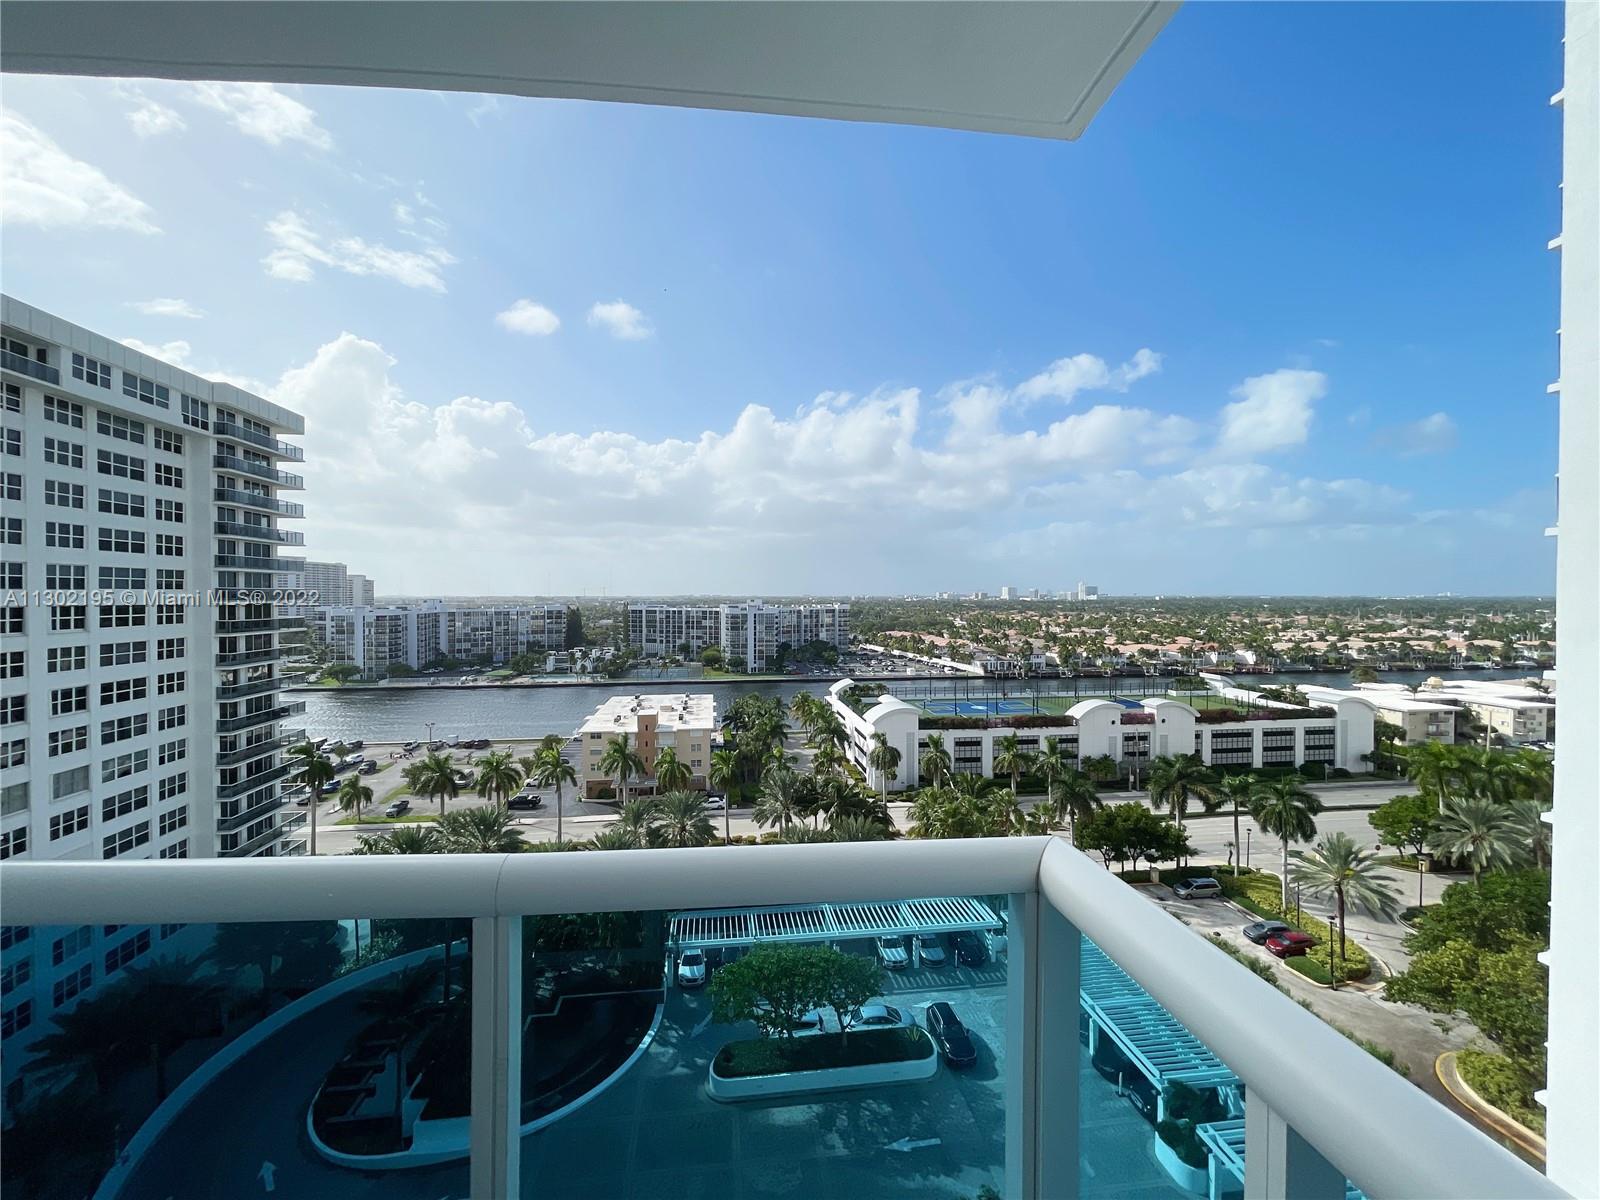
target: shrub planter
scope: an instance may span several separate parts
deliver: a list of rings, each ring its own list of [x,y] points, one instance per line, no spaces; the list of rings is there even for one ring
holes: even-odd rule
[[[869,1031],[846,1035],[851,1064],[787,1070],[780,1067],[758,1073],[738,1069],[736,1061],[740,1047],[766,1047],[773,1040],[764,1038],[726,1045],[714,1058],[708,1074],[707,1091],[712,1098],[725,1103],[927,1080],[938,1072],[938,1057],[931,1040],[921,1029],[914,1029]],[[840,1043],[831,1034],[821,1038],[798,1039],[802,1048],[789,1058],[826,1060]],[[809,1044],[817,1044],[817,1050],[811,1053]]]
[[[1209,1195],[1210,1176],[1208,1167],[1196,1168],[1184,1162],[1170,1146],[1157,1134],[1152,1134],[1156,1159],[1177,1186],[1191,1193],[1202,1195]]]

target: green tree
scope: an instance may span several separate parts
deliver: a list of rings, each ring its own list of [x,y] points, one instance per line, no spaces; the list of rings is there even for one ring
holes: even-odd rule
[[[863,815],[851,814],[829,819],[827,831],[834,842],[861,842],[887,840],[890,836],[890,831],[881,823]]]
[[[1478,883],[1484,871],[1510,869],[1528,854],[1516,812],[1509,805],[1477,796],[1466,796],[1442,802],[1431,840],[1435,852],[1452,861],[1465,862],[1471,871],[1474,884]]]
[[[635,849],[639,848],[639,844],[634,834],[629,830],[613,825],[599,831],[588,840],[588,849],[599,851]]]
[[[927,736],[925,744],[918,755],[918,769],[920,774],[928,780],[929,785],[936,788],[945,786],[951,776],[952,760],[941,734],[934,733]]]
[[[430,752],[419,762],[407,768],[405,774],[412,791],[420,797],[437,800],[441,817],[445,811],[446,798],[454,799],[459,793],[460,786],[457,780],[456,770],[449,755],[437,752]]]
[[[721,793],[724,800],[724,839],[731,844],[731,810],[741,796],[742,771],[736,751],[727,749],[711,751],[707,778],[709,787]]]
[[[993,769],[996,775],[1007,775],[1010,780],[1010,789],[1014,800],[1017,794],[1020,777],[1029,770],[1032,760],[1032,755],[1022,750],[1018,736],[1014,733],[1009,733],[996,740],[994,747]]]
[[[1235,774],[1221,777],[1214,786],[1214,796],[1219,805],[1230,809],[1233,828],[1233,875],[1237,877],[1240,872],[1243,855],[1240,815],[1242,811],[1249,811],[1259,787],[1259,779],[1251,774]]]
[[[316,847],[317,821],[321,789],[333,780],[336,774],[333,762],[312,742],[308,741],[289,748],[288,753],[294,765],[292,777],[309,789],[308,822],[309,853],[314,857],[317,852]]]
[[[633,848],[646,848],[657,844],[659,821],[659,804],[657,798],[635,798],[625,802],[619,807],[616,828],[626,833],[631,840]]]
[[[1315,816],[1323,810],[1320,800],[1305,788],[1298,779],[1285,777],[1264,782],[1256,793],[1251,809],[1252,815],[1262,830],[1279,838],[1282,846],[1281,906],[1285,912],[1289,907],[1289,846],[1291,842],[1310,841],[1316,834]]]
[[[1214,788],[1215,778],[1197,754],[1158,757],[1150,764],[1148,784],[1152,807],[1167,808],[1173,822],[1183,829],[1190,799],[1198,800],[1208,813],[1217,807]]]
[[[454,810],[441,817],[434,827],[444,852],[456,854],[482,854],[518,852],[526,848],[526,840],[521,832],[514,828],[514,818],[504,804],[496,803],[492,805]]]
[[[363,808],[372,802],[373,792],[371,788],[363,784],[359,775],[351,774],[344,779],[338,791],[336,798],[341,811],[347,813],[354,811],[358,825],[362,820]]]
[[[620,733],[607,741],[599,763],[599,769],[604,773],[615,778],[618,784],[617,799],[625,804],[628,798],[628,783],[630,779],[645,774],[645,763],[633,745],[629,733]]]
[[[1078,824],[1088,819],[1103,808],[1104,804],[1099,791],[1089,777],[1081,771],[1069,770],[1060,779],[1055,790],[1057,812],[1065,819],[1069,843],[1076,845],[1076,829]]]
[[[831,951],[831,957],[822,965],[818,1000],[834,1011],[842,1035],[847,1033],[859,1017],[860,1008],[882,993],[884,985],[884,970],[874,958]]]
[[[1413,932],[1406,937],[1406,948],[1414,956],[1455,941],[1464,942],[1478,950],[1503,951],[1515,940],[1528,939],[1548,943],[1550,927],[1550,873],[1546,870],[1505,871],[1485,877],[1477,887],[1459,883],[1446,886],[1439,903],[1427,908],[1415,919]]]
[[[878,774],[880,797],[886,801],[889,781],[896,775],[901,759],[901,752],[889,743],[885,735],[881,733],[873,733],[872,745],[868,755],[868,767]]]
[[[1373,667],[1364,663],[1358,663],[1352,668],[1350,675],[1353,683],[1371,683],[1377,681],[1377,673]]]
[[[433,827],[422,824],[407,824],[396,827],[386,834],[372,834],[358,835],[355,846],[349,853],[358,855],[421,854],[443,853],[443,849],[437,832]]]
[[[680,790],[669,792],[660,797],[657,806],[659,839],[663,845],[671,847],[704,846],[710,844],[715,835],[714,825],[707,811],[704,797],[695,793]]]
[[[357,664],[350,662],[333,663],[325,669],[324,675],[342,684],[361,675],[361,669]]]
[[[653,767],[658,790],[664,793],[685,791],[689,786],[694,776],[690,767],[679,759],[674,747],[664,745],[658,753]]]
[[[61,1088],[40,1088],[7,1114],[11,1120],[5,1130],[5,1153],[0,1158],[0,1177],[6,1194],[42,1200],[80,1200],[94,1192],[115,1158],[117,1118],[105,1091],[80,1077]]]
[[[1368,821],[1377,834],[1381,844],[1394,847],[1398,851],[1410,851],[1413,856],[1420,856],[1427,848],[1429,837],[1439,810],[1437,797],[1430,794],[1416,794],[1396,796],[1368,815]]]
[[[555,803],[557,823],[556,838],[557,846],[564,842],[563,823],[563,784],[577,786],[576,770],[565,759],[559,745],[544,746],[537,750],[532,758],[529,774],[540,787],[553,787],[555,791]]]
[[[763,776],[761,791],[752,810],[752,817],[762,829],[775,824],[782,831],[787,831],[791,824],[802,817],[802,797],[798,776],[786,767],[772,767]]]
[[[489,800],[491,804],[502,805],[518,792],[525,777],[510,751],[497,751],[486,754],[479,763],[476,790],[479,795]]]
[[[720,670],[724,664],[724,656],[719,646],[708,646],[701,652],[700,659],[704,667],[713,670]]]
[[[1136,870],[1141,859],[1157,862],[1172,860],[1189,851],[1183,831],[1176,825],[1136,802],[1105,807],[1084,821],[1078,828],[1078,840],[1083,849],[1098,851],[1108,867],[1113,860],[1120,864],[1131,861]]]
[[[1346,919],[1348,906],[1390,918],[1399,909],[1398,899],[1392,887],[1384,878],[1374,856],[1360,849],[1347,834],[1340,832],[1324,836],[1294,869],[1294,879],[1314,895],[1331,895],[1334,900],[1340,964],[1346,961]]]

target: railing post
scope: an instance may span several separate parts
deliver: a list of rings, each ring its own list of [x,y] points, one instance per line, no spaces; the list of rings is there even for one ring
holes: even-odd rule
[[[471,1029],[470,1194],[475,1197],[509,1198],[520,1195],[522,1012],[522,918],[515,916],[473,918]]]
[[[1257,1092],[1246,1089],[1245,1200],[1343,1200],[1346,1190],[1345,1175],[1325,1158],[1261,1098]]]
[[[1038,893],[1021,893],[1010,896],[1007,1037],[1006,1195],[1028,1200],[1073,1200],[1079,1189],[1079,1056],[1078,1027],[1080,952],[1080,932]]]

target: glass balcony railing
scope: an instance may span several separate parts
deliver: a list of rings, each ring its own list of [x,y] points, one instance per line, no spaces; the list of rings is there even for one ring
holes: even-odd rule
[[[241,699],[253,695],[280,690],[285,686],[284,681],[278,678],[268,678],[235,683],[219,685],[216,690],[217,698],[224,701]]]
[[[214,530],[218,535],[288,545],[304,545],[304,534],[294,530],[285,530],[244,523],[218,520],[214,524]]]
[[[306,559],[302,557],[261,556],[218,554],[214,556],[214,565],[219,568],[263,572],[298,571],[304,568]]]
[[[216,629],[220,635],[289,630],[303,628],[306,622],[304,617],[288,615],[265,618],[256,618],[240,620],[218,620]]]
[[[287,501],[238,489],[218,487],[213,489],[214,498],[217,502],[271,512],[290,518],[300,518],[304,516],[304,507],[301,503]]]
[[[23,374],[51,385],[60,385],[60,374],[57,368],[41,363],[22,355],[8,351],[0,351],[0,368]]]
[[[276,705],[254,712],[228,718],[219,719],[217,723],[217,731],[223,734],[234,733],[286,718],[297,711],[303,711],[303,706],[298,710],[292,705]]]
[[[303,460],[304,453],[302,448],[261,433],[230,423],[219,421],[214,424],[213,431],[217,437],[242,441],[282,458],[294,460]]]
[[[303,478],[277,469],[265,464],[257,463],[234,455],[218,453],[213,456],[214,466],[220,470],[245,474],[257,478],[273,482],[281,487],[299,489],[303,487]]]
[[[281,763],[265,771],[228,783],[216,784],[215,793],[221,800],[239,796],[283,778],[292,769],[289,763]]]
[[[8,966],[29,955],[35,970],[8,996],[7,1057],[25,1064],[4,1096],[9,1166],[22,1180],[66,1178],[74,1193],[145,1197],[280,1192],[314,1200],[352,1195],[525,1197],[722,1196],[1017,1198],[1137,1197],[1563,1196],[1549,1181],[1061,840],[1013,838],[958,841],[204,863],[12,863],[0,875]],[[293,815],[252,841],[281,851],[302,837]],[[82,1137],[45,1138],[69,1103]],[[70,1009],[74,1039],[50,1038]],[[55,1005],[61,980],[84,989]]]

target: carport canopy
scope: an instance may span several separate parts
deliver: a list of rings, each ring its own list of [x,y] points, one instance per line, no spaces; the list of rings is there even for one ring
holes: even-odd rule
[[[1239,1119],[1201,1124],[1195,1131],[1202,1142],[1211,1152],[1218,1171],[1226,1171],[1241,1188],[1245,1183],[1245,1120]],[[1365,1194],[1346,1179],[1345,1200],[1365,1200]],[[1222,1191],[1234,1190],[1223,1184]]]
[[[813,904],[683,911],[672,917],[671,940],[680,949],[732,947],[767,942],[805,943],[849,939],[1003,929],[1003,921],[990,906],[967,896],[892,901]]]
[[[1204,1044],[1147,993],[1101,949],[1086,938],[1082,940],[1080,990],[1083,1008],[1160,1090],[1169,1082],[1180,1082],[1193,1087],[1218,1087],[1238,1083],[1236,1075]]]

